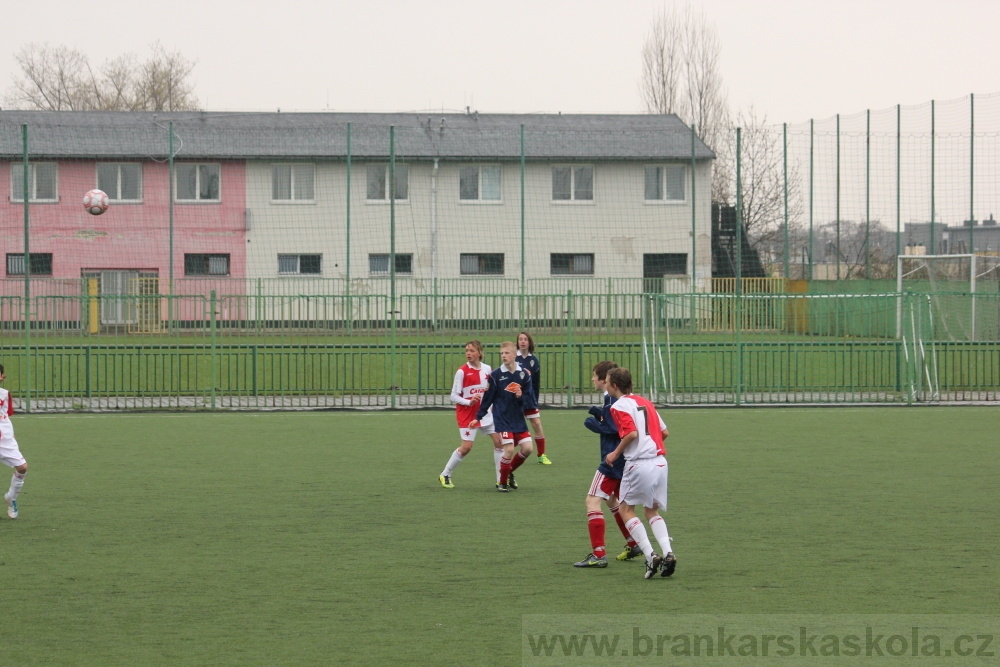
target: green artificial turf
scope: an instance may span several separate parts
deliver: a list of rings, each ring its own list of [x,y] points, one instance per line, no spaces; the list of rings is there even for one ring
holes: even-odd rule
[[[56,415],[14,416],[17,435],[30,466],[16,522],[0,516],[0,643],[4,665],[518,664],[522,656],[521,615],[643,613],[996,614],[1000,607],[995,538],[1000,519],[997,408],[955,408],[691,409],[669,411],[670,508],[666,515],[680,566],[672,579],[643,581],[641,562],[613,562],[603,571],[570,567],[590,551],[583,500],[598,460],[597,437],[582,427],[585,410],[543,412],[552,467],[529,462],[517,473],[521,489],[505,495],[494,492],[492,449],[483,437],[454,474],[455,490],[441,489],[436,478],[458,440],[451,412]],[[612,557],[625,542],[608,514],[607,544]]]

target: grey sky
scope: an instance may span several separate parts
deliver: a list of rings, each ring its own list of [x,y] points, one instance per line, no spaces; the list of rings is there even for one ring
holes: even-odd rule
[[[82,49],[95,65],[129,50],[144,58],[155,40],[195,61],[196,95],[209,110],[286,110],[401,111],[473,107],[483,112],[559,112],[631,113],[643,111],[638,91],[641,43],[662,0],[508,0],[504,3],[448,0],[334,0],[172,0],[168,3],[138,3],[133,0],[95,0],[85,3],[63,0],[5,1],[8,28],[0,61],[0,87],[6,92],[16,73],[13,55],[23,44],[45,41]],[[995,0],[910,1],[694,0],[716,26],[723,46],[722,74],[734,110],[752,104],[772,122],[790,122],[964,96],[1000,91],[1000,59],[997,55],[1000,3]]]

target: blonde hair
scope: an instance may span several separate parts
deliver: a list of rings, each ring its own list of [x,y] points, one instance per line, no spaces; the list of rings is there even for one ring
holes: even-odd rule
[[[516,350],[517,348],[515,343],[511,341],[505,341],[500,344],[500,350],[507,349],[512,349]]]

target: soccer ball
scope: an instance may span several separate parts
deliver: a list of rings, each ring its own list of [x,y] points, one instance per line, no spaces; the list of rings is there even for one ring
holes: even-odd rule
[[[100,215],[109,209],[109,199],[106,193],[99,189],[95,189],[86,193],[83,199],[83,205],[87,212],[93,215]]]

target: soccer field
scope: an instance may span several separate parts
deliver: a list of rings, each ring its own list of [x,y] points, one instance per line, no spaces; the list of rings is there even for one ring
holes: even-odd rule
[[[522,614],[615,614],[638,613],[991,614],[1000,607],[996,550],[1000,514],[996,408],[733,409],[663,410],[669,428],[670,510],[666,515],[679,565],[673,578],[645,581],[642,562],[612,562],[605,570],[579,570],[570,566],[590,551],[583,500],[598,460],[597,438],[582,426],[585,410],[543,412],[552,467],[529,462],[518,472],[519,491],[495,493],[492,450],[483,438],[454,474],[455,490],[441,489],[436,478],[458,439],[453,414],[445,411],[210,414],[35,415],[14,417],[19,441],[30,466],[16,522],[0,517],[0,577],[2,665],[520,664]],[[624,543],[608,514],[608,547],[613,557]]]

